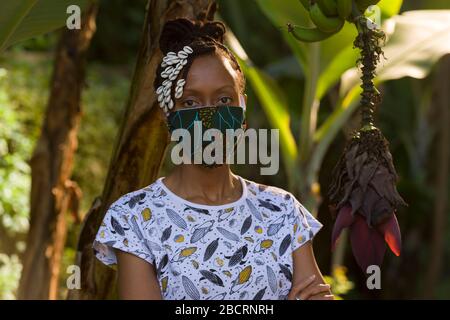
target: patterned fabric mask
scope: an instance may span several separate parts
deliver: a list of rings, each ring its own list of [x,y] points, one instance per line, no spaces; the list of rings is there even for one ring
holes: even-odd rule
[[[235,106],[223,105],[221,106],[209,106],[181,109],[174,112],[170,113],[167,119],[170,134],[177,129],[186,129],[190,133],[191,141],[191,159],[193,164],[195,154],[199,153],[203,154],[204,149],[213,141],[201,141],[206,130],[211,129],[218,129],[222,134],[224,147],[223,154],[225,158],[225,149],[227,142],[225,138],[227,129],[231,129],[235,130],[239,129],[243,129],[244,117],[244,108],[240,106]],[[202,136],[198,137],[194,135],[195,128],[194,123],[196,121],[200,121]],[[209,167],[214,167],[220,165],[215,163],[211,165],[206,163],[205,164],[202,158],[202,165]],[[233,142],[232,146],[235,148],[237,142]]]

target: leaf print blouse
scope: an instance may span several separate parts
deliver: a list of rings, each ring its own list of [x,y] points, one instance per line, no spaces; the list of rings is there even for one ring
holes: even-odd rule
[[[225,205],[214,206],[192,203],[172,193],[160,178],[151,185],[123,195],[110,206],[98,231],[93,245],[96,257],[105,264],[115,268],[117,262],[113,247],[135,255],[155,266],[163,299],[172,300],[285,300],[290,290],[293,273],[293,263],[292,252],[313,238],[322,226],[300,203],[292,194],[279,188],[258,184],[252,181],[239,177],[243,186],[243,193],[239,200]]]

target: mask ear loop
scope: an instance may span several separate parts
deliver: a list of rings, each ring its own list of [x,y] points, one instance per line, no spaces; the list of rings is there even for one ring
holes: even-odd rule
[[[240,94],[239,97],[239,105],[243,108],[244,114],[243,126],[246,127],[247,123],[245,113],[246,115],[246,105],[245,98],[243,94]]]
[[[239,104],[244,110],[244,114],[246,111],[246,104],[244,95],[240,94],[239,97]]]

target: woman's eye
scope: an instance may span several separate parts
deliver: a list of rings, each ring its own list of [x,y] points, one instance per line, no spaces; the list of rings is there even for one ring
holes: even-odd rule
[[[184,107],[193,107],[197,105],[197,102],[196,101],[191,99],[188,99],[184,101],[183,104]]]
[[[232,98],[228,97],[224,97],[220,98],[220,103],[225,104],[230,104],[232,100]]]

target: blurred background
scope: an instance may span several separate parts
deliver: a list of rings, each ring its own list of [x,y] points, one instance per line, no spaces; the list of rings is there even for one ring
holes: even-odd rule
[[[450,264],[449,159],[450,29],[450,2],[442,0],[381,1],[382,19],[388,38],[384,49],[386,59],[380,63],[378,86],[384,98],[376,114],[377,124],[389,141],[399,179],[398,190],[409,206],[398,211],[397,215],[402,233],[403,248],[400,258],[387,251],[382,270],[382,290],[367,290],[365,276],[355,262],[345,236],[336,252],[330,252],[330,241],[333,222],[330,215],[326,196],[331,180],[332,170],[342,152],[350,132],[359,126],[354,82],[357,53],[352,44],[356,31],[347,23],[341,33],[319,44],[306,46],[292,39],[284,28],[287,22],[304,25],[308,22],[305,12],[298,0],[218,0],[217,18],[224,21],[244,51],[238,53],[247,76],[248,112],[247,117],[250,128],[277,128],[281,129],[282,157],[280,172],[274,176],[261,176],[256,165],[239,165],[234,168],[235,172],[251,180],[280,187],[294,192],[300,200],[325,225],[313,242],[316,258],[322,272],[333,285],[336,294],[343,299],[385,299],[450,298]],[[96,20],[96,30],[86,54],[85,74],[81,97],[82,113],[77,133],[79,145],[73,155],[73,169],[69,179],[76,182],[78,199],[77,209],[66,215],[67,233],[61,258],[58,262],[60,269],[53,298],[64,299],[67,294],[67,267],[75,262],[81,222],[97,196],[102,194],[110,163],[128,100],[145,20],[146,0],[100,0]],[[30,159],[41,135],[52,86],[52,76],[61,30],[56,30],[12,45],[0,53],[0,299],[16,299],[23,267],[28,232],[30,228],[30,198],[32,182]],[[302,136],[302,128],[312,122],[315,129],[312,136]],[[171,166],[165,159],[158,176],[164,176]],[[238,47],[235,42],[229,45],[236,51]]]

